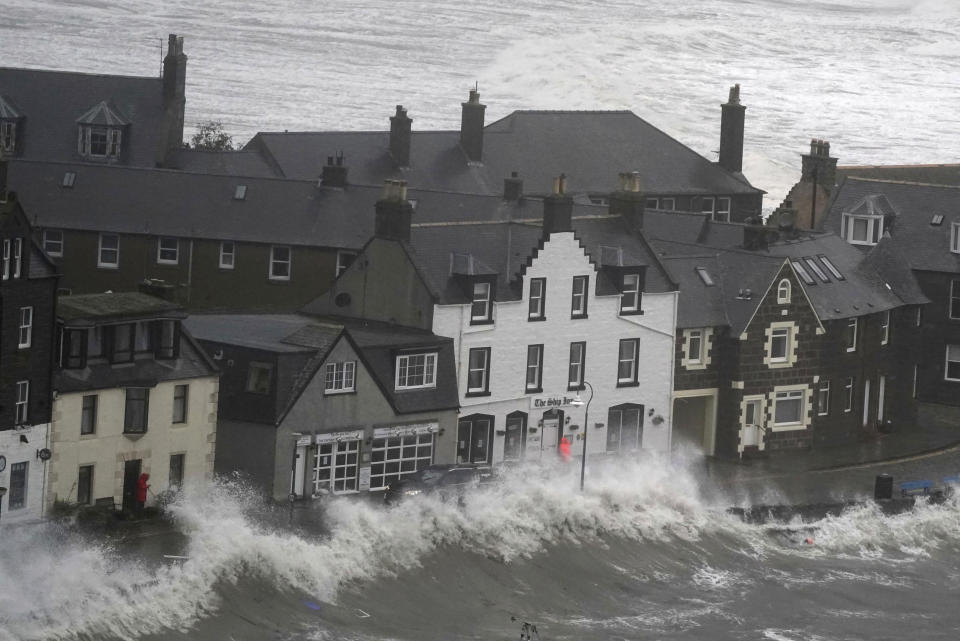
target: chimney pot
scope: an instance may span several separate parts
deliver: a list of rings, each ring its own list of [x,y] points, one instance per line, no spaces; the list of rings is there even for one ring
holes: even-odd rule
[[[479,93],[474,89],[470,91],[468,102],[462,103],[462,112],[460,136],[460,144],[467,156],[469,162],[474,162],[478,163],[482,161],[485,105],[479,102]]]
[[[400,167],[410,167],[411,132],[412,120],[408,117],[406,109],[401,105],[396,105],[396,115],[390,117],[390,132],[389,149],[395,160]]]
[[[523,195],[523,180],[519,177],[519,173],[516,171],[512,171],[510,177],[504,179],[504,192],[503,196],[504,200],[513,201],[519,201]]]
[[[745,106],[741,104],[739,96],[740,87],[739,83],[730,89],[730,97],[727,103],[721,105],[721,121],[720,146],[718,164],[725,170],[738,173],[742,171],[743,147],[745,124]]]
[[[337,153],[336,159],[332,156],[327,156],[327,164],[322,167],[321,178],[321,184],[325,187],[343,188],[347,186],[348,182],[348,167],[344,166],[343,161],[343,151]]]
[[[739,83],[738,83],[731,87],[730,87],[728,99],[728,104],[740,104],[740,87]]]

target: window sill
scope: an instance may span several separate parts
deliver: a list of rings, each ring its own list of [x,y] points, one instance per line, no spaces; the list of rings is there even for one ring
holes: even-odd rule
[[[123,436],[131,440],[138,440],[146,435],[147,431],[137,432],[130,432],[124,431]]]
[[[538,387],[536,388],[526,388],[525,393],[530,394],[540,394],[544,391],[542,387]]]
[[[588,319],[588,314],[571,314],[570,318],[574,320],[583,319]]]
[[[494,324],[494,320],[492,318],[488,319],[472,319],[471,317],[470,323],[468,323],[472,326],[483,325],[489,325]]]
[[[617,387],[620,388],[639,387],[639,382],[635,380],[630,381],[617,381]]]
[[[464,396],[468,398],[475,397],[484,397],[492,395],[489,391],[468,391]]]
[[[282,285],[290,282],[290,277],[268,277],[268,282],[274,284]]]
[[[644,315],[644,310],[620,310],[619,313],[620,316],[631,316]]]
[[[578,385],[568,385],[567,391],[582,391],[586,389],[586,387],[583,383]]]
[[[796,431],[805,430],[809,427],[802,423],[791,423],[787,424],[777,425],[772,425],[769,429],[773,432],[777,432]]]
[[[546,317],[544,316],[528,316],[528,322],[537,322],[546,321]]]
[[[116,270],[120,267],[116,264],[98,264],[97,267],[99,269],[112,270]]]
[[[356,389],[352,388],[351,389],[335,390],[324,390],[324,395],[327,396],[341,395],[350,394],[356,394]]]

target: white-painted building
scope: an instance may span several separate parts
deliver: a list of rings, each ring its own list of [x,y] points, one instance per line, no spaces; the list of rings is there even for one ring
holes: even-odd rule
[[[43,460],[42,450],[49,448],[49,423],[32,425],[23,425],[11,430],[0,431],[0,486],[7,490],[0,502],[0,523],[7,525],[35,521],[42,518],[44,497],[47,491],[47,471],[48,461]]]

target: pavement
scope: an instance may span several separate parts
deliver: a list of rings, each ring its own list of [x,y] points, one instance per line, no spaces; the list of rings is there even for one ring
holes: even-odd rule
[[[866,499],[873,497],[873,485],[876,474],[887,473],[894,476],[895,492],[901,482],[911,480],[930,480],[936,486],[941,486],[944,478],[960,474],[960,408],[931,404],[920,404],[916,425],[903,427],[889,434],[879,434],[861,441],[844,445],[816,448],[801,452],[776,452],[762,458],[739,461],[708,459],[689,463],[689,469],[699,481],[703,494],[707,499],[741,506],[763,504],[806,504]]]

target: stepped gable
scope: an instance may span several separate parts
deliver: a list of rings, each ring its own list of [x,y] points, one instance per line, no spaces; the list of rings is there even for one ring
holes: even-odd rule
[[[950,251],[952,225],[960,222],[960,187],[869,179],[850,177],[839,188],[832,206],[824,222],[824,228],[839,235],[842,222],[842,216],[867,198],[882,196],[898,214],[889,231],[900,255],[914,270],[960,273],[960,255]]]

